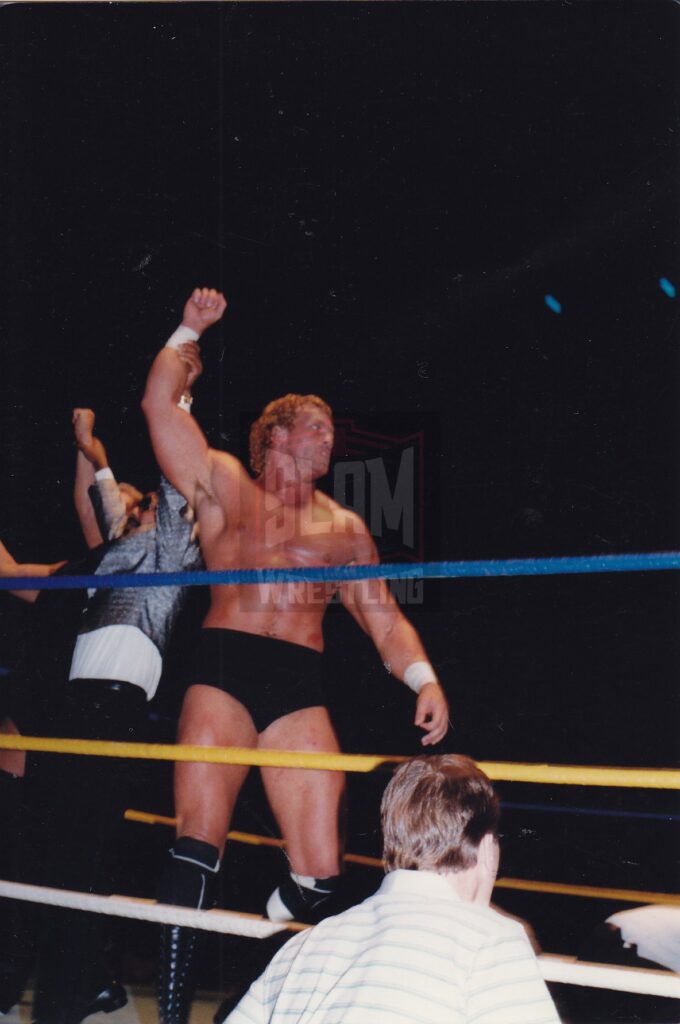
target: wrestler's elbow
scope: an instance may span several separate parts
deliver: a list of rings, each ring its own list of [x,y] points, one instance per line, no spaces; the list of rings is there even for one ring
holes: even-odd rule
[[[148,375],[141,404],[144,412],[148,420],[161,416],[175,404],[175,390],[179,399],[186,375],[179,360],[174,360],[172,351],[166,348],[162,350],[156,357]]]
[[[391,616],[387,621],[384,616],[381,621],[371,623],[368,630],[375,645],[381,655],[386,656],[393,652],[398,641],[398,637],[396,631],[396,622],[391,619]]]
[[[162,394],[159,393],[159,389],[148,381],[141,403],[141,408],[150,427],[162,414],[163,409],[168,403],[164,402]]]

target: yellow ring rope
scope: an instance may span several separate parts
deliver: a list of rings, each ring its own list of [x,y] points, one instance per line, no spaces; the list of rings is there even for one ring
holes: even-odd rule
[[[409,758],[393,755],[368,755],[272,750],[231,747],[227,748],[191,745],[152,744],[53,738],[45,738],[0,734],[0,749],[6,749],[103,756],[270,767],[300,768],[368,773],[387,765],[401,763]],[[491,779],[526,783],[680,790],[680,770],[665,768],[633,768],[478,761],[478,765]]]
[[[498,878],[495,883],[496,887],[514,890],[583,897],[635,903],[680,906],[680,894],[632,890],[510,878]],[[285,844],[282,839],[233,830],[226,835],[228,840],[249,845],[283,848]],[[176,825],[176,818],[129,809],[125,813],[125,819],[147,824]],[[378,858],[349,853],[345,853],[344,862],[377,868],[383,868],[383,861]]]
[[[643,788],[676,790],[680,789],[680,769],[658,768],[631,768],[596,766],[562,765],[497,762],[478,761],[478,765],[491,779],[506,781],[560,785],[574,785],[631,788]]]
[[[331,753],[286,751],[233,747],[226,748],[194,745],[154,744],[72,739],[30,737],[2,734],[0,738],[0,749],[7,749],[98,756],[139,758],[143,759],[236,765],[317,769],[366,773],[373,771],[387,763],[399,763],[408,759],[404,757],[375,755],[354,755]]]

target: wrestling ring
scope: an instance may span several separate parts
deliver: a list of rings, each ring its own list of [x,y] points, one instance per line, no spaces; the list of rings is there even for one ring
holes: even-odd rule
[[[96,588],[247,583],[343,581],[362,578],[423,579],[680,570],[680,553],[666,552],[651,554],[493,561],[423,563],[418,565],[393,565],[164,574],[1,579],[0,589],[79,589],[96,584]],[[75,755],[318,769],[365,774],[386,771],[406,758],[399,756],[337,754],[95,741],[36,737],[1,734],[0,749],[49,752]],[[138,920],[183,925],[202,930],[263,939],[282,931],[297,931],[309,926],[295,922],[283,924],[255,915],[223,910],[195,911],[122,895],[100,896],[0,880],[0,896]],[[479,766],[495,781],[528,784],[670,791],[680,791],[680,768],[636,768],[479,761]],[[581,962],[570,956],[541,954],[538,961],[546,982],[680,999],[680,976],[672,971]],[[680,894],[571,884],[565,882],[499,877],[496,888],[642,904],[659,904],[680,908]],[[235,831],[229,833],[230,841],[257,846],[282,847],[281,839]],[[125,818],[150,825],[172,826],[173,818],[130,808]],[[379,859],[348,852],[346,862],[380,869]],[[678,820],[679,814],[667,814],[668,820]]]

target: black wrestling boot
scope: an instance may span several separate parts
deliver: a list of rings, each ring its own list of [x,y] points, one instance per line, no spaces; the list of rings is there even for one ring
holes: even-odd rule
[[[187,1024],[193,991],[192,975],[192,963],[196,940],[196,930],[170,925],[162,925],[161,929],[159,969],[157,984],[157,997],[161,1024]]]
[[[290,873],[284,882],[270,895],[266,908],[266,914],[271,920],[278,921],[294,920],[312,924],[316,924],[324,917],[337,911],[329,909],[328,903],[337,893],[342,879],[341,875],[318,878]]]
[[[111,1013],[125,1006],[128,1002],[126,990],[118,981],[111,981],[90,999],[74,1010],[72,1018],[72,1024],[77,1024],[91,1015],[97,1013]],[[43,1024],[44,1017],[36,1017],[32,1024]],[[50,1020],[49,1016],[45,1019]]]
[[[126,990],[118,981],[112,981],[94,996],[87,1004],[83,1006],[80,1012],[80,1020],[83,1020],[92,1014],[101,1012],[106,1014],[111,1013],[125,1006],[128,1002]]]
[[[220,865],[218,849],[211,845],[186,836],[177,840],[170,851],[170,857],[159,887],[159,902],[199,909],[208,909],[214,905],[217,873]],[[193,959],[197,936],[195,929],[171,925],[162,925],[161,932],[157,994],[161,1024],[187,1024],[193,991]]]

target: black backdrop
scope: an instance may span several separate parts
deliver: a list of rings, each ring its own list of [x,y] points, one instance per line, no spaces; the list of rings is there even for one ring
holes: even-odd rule
[[[375,426],[419,415],[428,426],[424,557],[477,558],[647,551],[678,548],[677,302],[658,285],[663,276],[678,285],[678,7],[671,2],[596,3],[399,3],[8,5],[0,10],[4,125],[2,209],[4,247],[1,430],[2,536],[18,558],[55,560],[80,544],[70,494],[74,456],[68,419],[73,405],[92,405],[118,475],[150,487],[155,473],[138,404],[148,363],[179,319],[182,303],[195,283],[220,286],[231,301],[222,329],[204,343],[206,370],[197,390],[196,414],[213,444],[243,453],[243,416],[284,391],[318,391],[342,414]],[[678,587],[675,573],[434,583],[423,604],[409,608],[450,693],[455,729],[444,745],[479,757],[590,763],[673,765],[678,757]],[[355,627],[333,609],[328,621],[328,669],[339,730],[347,750],[415,752],[410,694],[389,680]],[[584,846],[573,875],[642,885],[664,849],[657,885],[673,886],[677,844],[671,823],[636,826],[611,818],[623,841],[641,845],[635,858]],[[569,864],[522,859],[537,836],[552,857],[577,820],[543,814],[515,825],[515,873],[565,878]],[[2,599],[4,661],[12,663],[31,623]],[[351,791],[356,840],[373,828],[374,803],[355,779]],[[621,795],[550,790],[540,800],[617,806]],[[659,797],[633,793],[621,807],[659,809]],[[170,721],[175,693],[169,683],[160,714]],[[546,293],[560,300],[561,314],[545,305]]]

